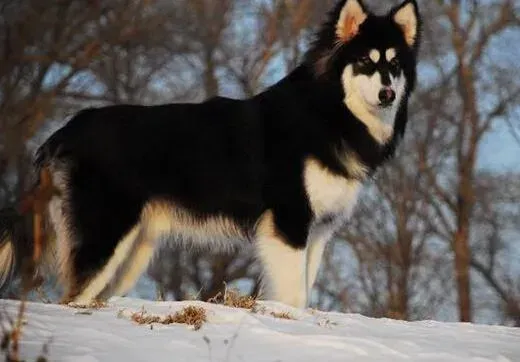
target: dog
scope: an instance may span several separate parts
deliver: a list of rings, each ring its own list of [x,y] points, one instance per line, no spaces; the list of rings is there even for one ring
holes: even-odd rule
[[[327,241],[347,222],[363,185],[394,153],[405,132],[408,115],[408,101],[415,87],[421,24],[416,0],[407,0],[384,15],[375,15],[359,0],[342,0],[330,11],[301,63],[288,75],[257,95],[247,99],[216,97],[194,104],[181,103],[150,106],[118,105],[84,109],[48,138],[37,151],[34,160],[35,181],[25,208],[34,216],[34,239],[32,248],[18,248],[20,233],[16,233],[16,216],[1,221],[0,280],[5,285],[16,272],[20,254],[27,254],[38,266],[50,244],[40,235],[48,220],[54,233],[58,274],[64,289],[63,300],[81,304],[127,293],[146,269],[164,240],[174,240],[187,245],[207,246],[220,250],[251,243],[263,268],[262,297],[300,308],[306,307]]]

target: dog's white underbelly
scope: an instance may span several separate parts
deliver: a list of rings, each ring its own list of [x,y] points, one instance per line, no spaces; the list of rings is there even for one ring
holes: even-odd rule
[[[142,222],[146,227],[150,236],[154,239],[162,238],[168,242],[176,244],[181,244],[191,247],[198,247],[221,251],[231,251],[237,248],[247,237],[241,227],[231,218],[223,216],[217,216],[200,218],[181,206],[171,202],[159,201],[147,203],[141,215]]]
[[[305,161],[304,177],[305,187],[310,203],[313,212],[316,218],[319,218],[328,215],[340,215],[344,218],[349,218],[356,203],[362,186],[360,181],[356,180],[350,180],[344,177],[336,175],[330,172],[315,159],[310,158]]]

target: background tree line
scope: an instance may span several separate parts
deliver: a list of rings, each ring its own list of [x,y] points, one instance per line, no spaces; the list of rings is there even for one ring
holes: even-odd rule
[[[515,156],[520,149],[520,80],[519,75],[520,5],[512,0],[439,0],[419,2],[424,20],[419,87],[412,101],[408,132],[395,160],[382,170],[366,189],[353,217],[328,247],[312,299],[315,307],[409,320],[428,318],[499,323],[520,326],[520,203],[520,168]],[[3,0],[0,4],[0,208],[14,204],[22,193],[33,149],[80,108],[95,105],[123,103],[156,104],[166,102],[196,102],[215,95],[246,97],[256,94],[291,70],[301,59],[314,30],[334,1],[292,0],[51,0]],[[256,293],[260,270],[248,248],[229,255],[217,255],[202,251],[185,251],[170,247],[150,268],[147,276],[156,283],[161,298],[182,299],[194,296],[205,300],[221,291],[226,281],[247,293]],[[365,1],[373,10],[384,11],[397,2]],[[147,293],[145,279],[135,292]]]

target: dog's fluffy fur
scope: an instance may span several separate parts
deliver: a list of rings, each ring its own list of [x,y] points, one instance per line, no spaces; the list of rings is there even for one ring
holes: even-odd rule
[[[342,0],[330,13],[301,65],[280,81],[255,97],[243,101],[217,97],[198,104],[171,104],[155,106],[119,105],[81,111],[42,145],[36,156],[36,170],[49,169],[58,192],[49,202],[47,213],[57,235],[56,244],[60,277],[66,288],[65,299],[81,303],[127,292],[146,268],[164,236],[189,244],[209,245],[220,249],[251,241],[264,268],[264,297],[304,308],[317,273],[326,242],[347,219],[355,203],[362,184],[386,160],[392,156],[406,126],[408,99],[415,85],[420,22],[416,1],[408,0],[384,16],[375,16],[358,0]],[[1,252],[0,281],[5,280],[11,266],[12,243],[16,243],[5,226]]]

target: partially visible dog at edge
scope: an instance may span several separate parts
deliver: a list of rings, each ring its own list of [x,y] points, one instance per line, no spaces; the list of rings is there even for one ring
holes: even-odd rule
[[[4,211],[0,226],[0,281],[5,288],[20,269],[20,260],[32,260],[34,273],[42,267],[48,249],[53,247],[56,271],[64,291],[62,302],[86,303],[128,293],[165,242],[227,250],[250,242],[263,269],[261,297],[301,308],[306,307],[326,243],[348,220],[362,186],[382,164],[393,156],[407,126],[409,98],[415,86],[421,22],[416,1],[407,0],[384,15],[375,15],[359,0],[341,0],[329,13],[301,63],[288,75],[258,95],[242,100],[217,97],[195,104],[167,104],[154,106],[118,105],[83,110],[48,138],[36,152],[34,164],[35,182],[19,210]],[[32,217],[33,230],[31,238],[19,231],[23,213]],[[52,247],[43,233],[56,235]]]

